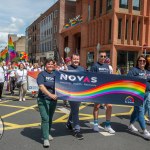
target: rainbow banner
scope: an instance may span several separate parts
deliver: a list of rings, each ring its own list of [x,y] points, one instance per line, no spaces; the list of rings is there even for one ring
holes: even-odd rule
[[[61,71],[56,71],[55,85],[56,93],[57,97],[58,95],[58,99],[65,100],[73,101],[86,102],[102,103],[106,104],[107,103],[111,104],[132,105],[142,105],[144,100],[144,96],[146,87],[146,80],[144,79],[140,79],[136,77],[131,77],[119,75],[102,74],[98,73],[86,72]]]
[[[11,61],[17,56],[16,53],[13,42],[11,37],[9,37],[8,46],[9,57],[9,61]]]

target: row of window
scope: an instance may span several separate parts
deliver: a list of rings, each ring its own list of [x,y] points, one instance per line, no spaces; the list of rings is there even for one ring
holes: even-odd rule
[[[43,40],[48,37],[54,33],[54,34],[57,33],[57,25],[55,25],[54,28],[50,28],[44,31],[42,31],[40,32],[41,38],[41,40]]]
[[[141,0],[132,0],[133,10],[140,10]],[[129,0],[119,0],[119,6],[120,8],[124,8],[128,9],[128,6]],[[113,5],[113,0],[107,0],[106,7],[106,9],[107,11],[112,9]],[[103,4],[104,0],[99,0],[100,2],[99,1],[99,6],[100,16],[102,14]],[[94,6],[93,11],[93,15],[95,19],[96,13],[96,6],[97,0],[94,0],[94,3],[93,8]],[[89,8],[90,10],[90,7]]]
[[[48,16],[46,16],[46,18],[41,21],[40,25],[41,29],[43,26],[50,25],[51,21],[52,23],[53,18],[57,18],[58,14],[58,10],[56,10],[53,12]]]
[[[57,43],[55,42],[57,42],[55,38],[52,43],[52,41],[50,41],[43,43],[40,44],[40,52],[45,52],[52,51],[54,47],[54,45],[55,47]]]

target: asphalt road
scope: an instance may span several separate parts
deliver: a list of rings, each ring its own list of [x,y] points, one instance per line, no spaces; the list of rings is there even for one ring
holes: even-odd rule
[[[137,133],[133,133],[128,130],[128,126],[131,112],[132,112],[133,108],[128,106],[121,106],[113,105],[112,126],[115,131],[116,129],[116,134],[114,135],[109,134],[101,128],[100,133],[92,131],[93,115],[92,117],[93,104],[87,103],[82,103],[80,110],[81,130],[84,136],[84,140],[78,140],[72,136],[72,132],[68,131],[65,126],[68,116],[69,108],[63,107],[62,101],[58,101],[57,109],[54,116],[52,130],[52,135],[54,138],[49,149],[56,150],[88,150],[133,150],[148,150],[150,147],[150,141],[146,140],[142,137],[141,130],[138,123],[134,124],[140,131]],[[16,92],[15,96],[10,96],[10,94],[6,92],[3,96],[3,100],[0,104],[0,115],[4,122],[5,127],[3,136],[0,142],[0,150],[32,150],[34,149],[39,150],[44,149],[42,143],[40,125],[40,117],[37,106],[36,102],[36,98],[32,98],[29,93],[26,98],[28,100],[24,102],[18,102],[18,92]],[[100,109],[99,120],[101,127],[104,127],[105,115],[105,110]],[[147,125],[147,127],[150,131],[150,125]]]

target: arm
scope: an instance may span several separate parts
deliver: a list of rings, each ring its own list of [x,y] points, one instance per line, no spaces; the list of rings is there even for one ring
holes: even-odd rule
[[[42,84],[40,86],[39,84],[39,89],[46,95],[47,95],[53,99],[53,100],[57,100],[57,96],[56,95],[49,92],[46,87]]]

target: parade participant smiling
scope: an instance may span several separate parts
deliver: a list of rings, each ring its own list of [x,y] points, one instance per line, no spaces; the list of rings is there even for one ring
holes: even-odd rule
[[[50,145],[49,140],[53,140],[53,138],[51,135],[51,128],[53,115],[56,107],[57,101],[57,96],[53,93],[55,93],[55,89],[54,82],[55,74],[54,67],[55,61],[54,61],[51,59],[47,59],[45,63],[45,70],[41,72],[38,76],[37,81],[37,83],[39,87],[39,92],[37,100],[38,105],[41,117],[41,124],[42,134],[44,141],[43,146],[45,147],[49,147]]]
[[[132,131],[135,132],[139,131],[138,130],[133,124],[136,122],[134,121],[138,121],[142,130],[143,130],[143,137],[146,139],[150,139],[150,133],[147,131],[146,126],[145,120],[144,117],[144,110],[143,105],[139,106],[134,106],[134,110],[131,115],[130,122],[130,124],[128,128]],[[128,76],[134,76],[140,78],[147,79],[148,82],[149,79],[147,78],[147,74],[148,72],[149,71],[145,70],[146,60],[144,56],[142,55],[141,54],[138,58],[136,63],[136,67],[134,67],[128,72]],[[148,83],[146,89],[146,90],[150,89],[150,85]]]

